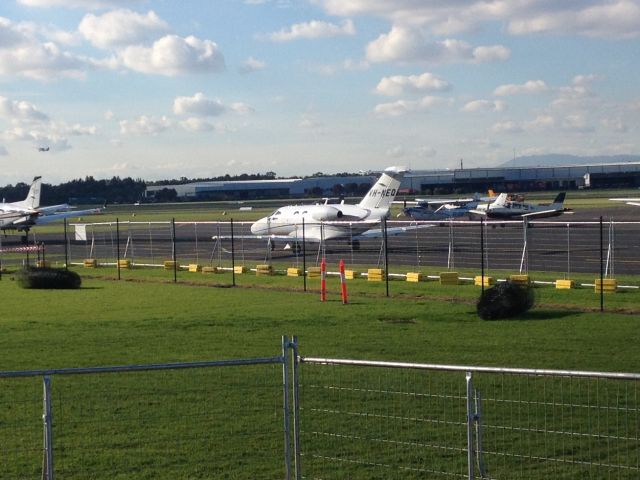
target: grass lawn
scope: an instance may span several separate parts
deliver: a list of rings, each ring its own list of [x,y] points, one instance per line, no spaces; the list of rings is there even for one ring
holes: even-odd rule
[[[280,353],[280,335],[298,335],[301,355],[312,356],[450,364],[640,372],[638,316],[626,313],[594,312],[599,298],[591,290],[557,291],[550,287],[536,289],[539,304],[521,319],[486,322],[476,317],[474,304],[480,289],[469,285],[448,288],[429,281],[413,285],[397,281],[391,283],[391,297],[385,297],[384,285],[359,280],[349,283],[350,304],[340,304],[338,282],[334,277],[329,280],[330,300],[321,304],[315,282],[303,293],[300,279],[237,275],[237,288],[229,288],[230,274],[210,275],[181,273],[175,285],[166,271],[124,271],[124,281],[113,280],[115,270],[102,269],[88,273],[81,268],[82,290],[23,290],[6,273],[0,282],[3,313],[0,319],[0,370],[11,370],[152,363],[274,356]],[[281,389],[277,367],[253,367],[248,370],[178,372],[54,378],[57,462],[61,478],[104,478],[105,472],[117,472],[111,478],[282,478],[281,451]],[[41,464],[41,380],[0,380],[0,478],[38,475]],[[631,291],[607,296],[607,302],[625,310],[638,308],[640,293]],[[327,429],[334,432],[345,419],[332,419],[337,424]],[[359,477],[354,474],[351,478],[382,478],[369,473]],[[229,405],[240,408],[243,414],[232,414]],[[362,453],[371,445],[352,446]],[[368,404],[376,408],[378,400],[369,397]],[[404,433],[416,436],[415,425]],[[374,382],[366,374],[360,381]],[[419,381],[409,380],[415,390]]]

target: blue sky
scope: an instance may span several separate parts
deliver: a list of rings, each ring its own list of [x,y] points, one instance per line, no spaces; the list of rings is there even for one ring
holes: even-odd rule
[[[637,58],[640,50],[640,0],[204,0],[3,0],[0,4],[0,184],[26,182],[39,174],[50,184],[89,175],[99,178],[131,176],[148,180],[274,171],[281,176],[379,169],[396,163],[416,169],[456,168],[463,158],[465,167],[494,166],[520,155],[555,153],[583,155],[639,154],[640,135],[640,76]]]

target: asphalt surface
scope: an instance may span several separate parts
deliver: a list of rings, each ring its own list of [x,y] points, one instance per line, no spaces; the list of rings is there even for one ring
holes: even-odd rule
[[[608,208],[605,215],[594,208],[530,223],[526,230],[521,222],[485,222],[482,233],[479,222],[461,221],[421,224],[420,228],[389,238],[386,251],[380,239],[361,240],[357,246],[345,240],[330,241],[322,248],[316,243],[309,242],[305,244],[306,266],[316,265],[324,254],[330,269],[336,270],[341,259],[351,266],[360,270],[384,265],[385,257],[391,271],[403,272],[418,268],[481,268],[482,260],[486,270],[503,269],[514,271],[551,271],[568,276],[574,272],[598,274],[602,264],[607,274],[640,274],[640,208],[622,205]],[[196,263],[203,265],[231,266],[232,248],[235,263],[249,266],[274,261],[299,267],[303,265],[303,248],[278,240],[271,245],[250,235],[249,223],[235,223],[233,246],[229,222],[219,223],[176,223],[175,253],[181,265]],[[87,226],[87,240],[77,240],[72,229],[68,231],[69,240],[68,257],[70,263],[80,263],[86,258],[97,258],[99,263],[115,263],[116,258],[127,258],[138,264],[159,265],[172,258],[174,245],[170,223],[150,226],[146,223],[120,225],[119,243],[115,226]],[[63,234],[39,234],[34,228],[28,240],[45,244],[45,258],[49,263],[62,265],[66,259]],[[27,254],[3,252],[2,265],[20,264],[27,260]],[[4,237],[1,245],[4,249],[21,246],[16,237]],[[388,222],[388,227],[411,226],[411,222]],[[29,259],[32,263],[38,256],[31,252]],[[604,218],[602,232],[600,226],[600,215]]]

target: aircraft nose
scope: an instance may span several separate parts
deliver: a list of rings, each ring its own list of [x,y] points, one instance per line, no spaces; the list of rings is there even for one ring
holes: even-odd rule
[[[252,234],[257,235],[263,234],[265,232],[266,228],[266,223],[267,223],[265,219],[260,219],[252,224],[250,229]]]

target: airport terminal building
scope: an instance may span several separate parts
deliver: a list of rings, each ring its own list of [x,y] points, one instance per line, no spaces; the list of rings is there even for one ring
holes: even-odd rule
[[[405,193],[434,194],[467,193],[485,191],[490,188],[496,191],[508,192],[544,190],[569,190],[587,188],[640,188],[640,162],[625,162],[547,167],[510,167],[443,170],[414,170],[405,175],[400,189]],[[165,189],[174,189],[180,200],[232,200],[317,197],[346,195],[351,197],[363,195],[378,177],[379,173],[373,172],[369,175],[333,176],[264,180],[198,182],[172,185],[148,186],[145,193],[146,200],[152,201],[158,191]]]

